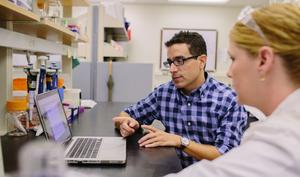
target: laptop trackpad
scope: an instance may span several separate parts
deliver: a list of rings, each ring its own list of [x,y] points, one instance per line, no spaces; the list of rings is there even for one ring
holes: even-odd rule
[[[100,147],[99,157],[102,163],[118,163],[122,164],[126,162],[126,141],[124,138],[120,137],[104,137],[102,140],[101,149]]]

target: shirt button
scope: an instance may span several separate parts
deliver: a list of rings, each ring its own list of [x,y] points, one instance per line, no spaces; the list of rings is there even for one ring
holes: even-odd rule
[[[187,123],[189,127],[190,125],[191,127],[191,122],[190,121]]]
[[[187,105],[190,106],[191,106],[191,103],[189,101]]]

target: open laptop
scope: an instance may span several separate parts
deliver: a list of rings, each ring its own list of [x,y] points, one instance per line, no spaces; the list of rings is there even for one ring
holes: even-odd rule
[[[66,146],[65,159],[67,163],[76,163],[99,164],[122,164],[126,163],[126,140],[121,137],[90,137],[72,136],[71,132],[63,106],[59,95],[57,90],[53,90],[51,91],[36,95],[35,100],[36,105],[39,116],[44,132],[46,139],[55,141]]]

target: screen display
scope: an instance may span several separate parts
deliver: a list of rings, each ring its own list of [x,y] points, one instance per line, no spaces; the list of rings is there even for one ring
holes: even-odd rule
[[[71,134],[69,126],[66,117],[63,106],[62,104],[58,93],[57,90],[53,90],[36,96],[36,104],[38,108],[41,121],[42,121],[44,130],[47,134],[49,138],[50,139],[60,143],[64,143],[70,139],[71,138]]]

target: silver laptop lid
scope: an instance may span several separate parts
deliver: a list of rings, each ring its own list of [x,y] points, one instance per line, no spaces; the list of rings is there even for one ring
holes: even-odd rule
[[[68,142],[72,137],[71,132],[69,127],[61,100],[57,90],[53,90],[37,95],[36,94],[35,101],[36,105],[41,123],[45,134],[48,139],[53,140],[59,143],[64,144]]]

